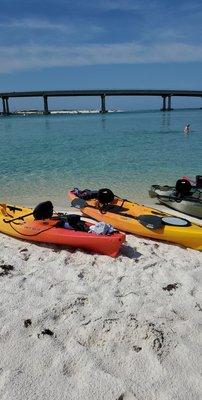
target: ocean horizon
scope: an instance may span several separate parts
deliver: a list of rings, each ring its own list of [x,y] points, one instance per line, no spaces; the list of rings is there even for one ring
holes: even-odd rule
[[[0,177],[1,191],[1,202],[12,203],[33,206],[44,200],[51,200],[55,206],[63,208],[70,205],[66,196],[68,190],[74,187],[94,189],[109,187],[116,195],[146,204],[150,204],[148,192],[151,184],[167,184],[174,185],[177,179],[184,175],[194,178],[201,173],[201,160],[202,138],[201,132],[202,120],[202,109],[187,108],[164,112],[157,110],[117,111],[104,114],[92,112],[70,113],[64,114],[59,112],[55,114],[46,115],[12,115],[7,117],[1,116],[0,121],[0,135],[1,139],[0,156],[1,173]],[[190,135],[185,135],[183,131],[184,127],[189,121],[191,129]]]

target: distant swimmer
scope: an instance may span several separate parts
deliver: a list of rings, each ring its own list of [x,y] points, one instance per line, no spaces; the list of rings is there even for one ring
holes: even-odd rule
[[[191,129],[189,122],[188,125],[187,123],[184,129],[184,133],[186,134],[190,134],[189,133]]]

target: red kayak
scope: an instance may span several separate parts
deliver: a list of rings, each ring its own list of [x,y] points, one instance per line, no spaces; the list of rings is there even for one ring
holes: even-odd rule
[[[89,227],[93,225],[81,220],[80,216],[74,215],[56,214],[52,216],[52,208],[49,213],[48,206],[48,202],[41,204],[35,208],[35,210],[19,206],[13,206],[6,204],[0,204],[0,232],[7,234],[16,238],[34,242],[50,243],[65,246],[82,249],[90,252],[102,254],[115,257],[119,254],[120,248],[125,239],[125,234],[116,231],[110,234],[98,234],[89,232]]]

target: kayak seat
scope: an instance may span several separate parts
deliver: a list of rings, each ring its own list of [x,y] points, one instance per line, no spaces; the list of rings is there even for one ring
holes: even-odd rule
[[[191,194],[191,187],[192,189],[191,183],[187,180],[183,179],[179,179],[176,183],[176,184],[175,188],[177,197],[182,197],[187,196]]]
[[[51,218],[53,214],[53,205],[51,201],[47,201],[45,202],[39,203],[35,208],[33,212],[34,219],[37,220],[43,220]]]
[[[114,194],[113,193],[110,189],[106,188],[103,188],[99,190],[97,196],[99,202],[103,205],[105,205],[113,202],[114,198]]]

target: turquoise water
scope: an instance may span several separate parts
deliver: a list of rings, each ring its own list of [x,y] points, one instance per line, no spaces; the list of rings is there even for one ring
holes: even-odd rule
[[[183,175],[194,177],[198,174],[202,174],[201,162],[202,146],[202,110],[174,110],[170,112],[153,111],[122,113],[74,115],[20,116],[0,117],[0,171],[1,201],[27,205],[34,205],[49,198],[54,205],[62,207],[66,205],[66,192],[73,187],[97,189],[103,187],[108,187],[121,196],[149,204],[148,189],[152,183],[175,184],[176,180]],[[188,136],[183,133],[183,128],[188,121],[191,125],[192,131]]]

